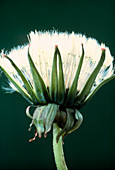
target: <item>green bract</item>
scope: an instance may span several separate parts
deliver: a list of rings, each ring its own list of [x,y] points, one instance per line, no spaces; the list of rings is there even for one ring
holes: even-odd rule
[[[57,46],[55,46],[55,50],[52,69],[51,85],[50,91],[51,97],[54,103],[55,102],[61,104],[63,104],[65,97],[65,85],[64,80],[63,69],[61,55],[59,50]],[[57,65],[57,60],[59,61]]]
[[[30,66],[30,68],[32,75],[34,84],[34,88],[38,101],[38,103],[42,104],[43,103],[44,104],[49,102],[50,100],[50,99],[47,89],[43,80],[35,66],[33,61],[32,60],[32,59],[29,53],[29,49],[28,52],[28,58]]]

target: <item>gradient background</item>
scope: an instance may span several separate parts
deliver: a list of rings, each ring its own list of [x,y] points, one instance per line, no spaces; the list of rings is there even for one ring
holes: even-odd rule
[[[85,34],[89,37],[96,38],[99,42],[103,42],[110,47],[111,53],[115,57],[115,0],[83,0],[79,1],[75,0],[44,0],[40,1],[30,0],[24,1],[26,0],[15,1],[9,0],[0,0],[0,49],[4,48],[8,50],[15,46],[27,43],[27,34],[32,30],[50,30],[54,28],[60,31],[65,31]],[[71,170],[108,169],[115,168],[115,96],[115,80],[112,80],[97,92],[97,93],[93,98],[81,111],[84,117],[84,121],[81,127],[75,132],[65,138],[64,143],[64,147],[68,168]],[[16,93],[12,94],[6,94],[0,89],[0,169],[37,169],[41,170],[46,168],[51,170],[56,169],[52,152],[52,132],[49,133],[46,139],[35,139],[37,140],[29,144],[28,140],[33,137],[34,131],[28,133],[28,128],[31,120],[26,116],[25,111],[28,104],[22,96]],[[0,76],[0,85],[7,84],[5,76]]]

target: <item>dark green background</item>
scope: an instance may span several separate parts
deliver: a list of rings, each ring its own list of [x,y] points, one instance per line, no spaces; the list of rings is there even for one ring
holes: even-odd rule
[[[99,42],[103,42],[110,47],[112,56],[115,56],[115,0],[99,0],[95,1],[91,0],[60,0],[44,0],[40,1],[30,0],[25,1],[23,0],[18,1],[6,0],[0,0],[0,49],[4,48],[8,50],[14,46],[21,45],[27,42],[27,34],[32,30],[47,30],[55,28],[61,31],[75,32],[85,34],[89,37],[95,37]],[[115,80],[113,80],[101,88],[93,98],[81,111],[84,117],[84,121],[81,127],[75,132],[66,137],[64,141],[64,146],[67,164],[70,170],[107,169],[115,168],[115,113],[114,109],[115,105]],[[28,117],[26,117],[25,111],[28,104],[18,93],[10,94],[6,94],[0,88],[0,169],[56,169],[52,152],[52,132],[49,133],[46,139],[35,139],[37,140],[29,144],[28,140],[33,137],[34,131],[28,133],[28,129],[30,121]],[[7,83],[4,75],[0,79],[0,86]]]

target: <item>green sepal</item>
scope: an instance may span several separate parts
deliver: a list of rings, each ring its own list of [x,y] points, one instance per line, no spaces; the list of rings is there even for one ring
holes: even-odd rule
[[[26,109],[26,114],[29,118],[33,119],[33,118],[30,113],[29,110],[31,106],[28,106]]]
[[[40,135],[44,132],[44,136],[45,135],[50,131],[56,115],[58,107],[58,105],[54,104],[52,104],[48,103],[50,104],[43,106],[39,107],[38,106],[34,112],[33,117],[33,122],[35,125],[37,129],[39,129],[39,131],[38,131]],[[40,131],[39,127],[40,128],[42,129],[41,131]],[[44,129],[44,131],[42,131],[43,129]],[[43,126],[44,128],[42,128]]]
[[[64,79],[63,68],[61,56],[60,52],[58,48],[59,47],[55,47],[57,48],[57,54],[59,58],[59,71],[58,84],[58,103],[61,104],[64,102],[65,94],[65,86]]]
[[[55,48],[54,56],[53,61],[52,69],[51,82],[51,86],[50,91],[52,100],[55,102],[59,101],[58,100],[58,82],[57,67],[57,48]]]
[[[64,134],[62,139],[69,134],[74,131],[78,129],[83,121],[83,117],[81,113],[76,109],[75,110],[75,119],[74,124],[71,128],[67,130],[65,134]]]
[[[102,52],[101,57],[96,67],[86,82],[82,89],[78,95],[75,100],[75,106],[78,101],[78,103],[81,102],[81,100],[82,100],[86,97],[87,97],[90,91],[97,76],[97,75],[99,72],[104,62],[105,58],[105,49],[102,49]]]
[[[88,101],[89,103],[89,101],[101,87],[105,84],[111,80],[115,78],[115,74],[110,77],[104,80],[91,92],[83,102],[82,104],[81,102],[80,108],[86,104]]]
[[[36,104],[40,103],[39,99],[38,99],[33,90],[29,83],[22,72],[12,60],[12,59],[7,56],[4,57],[7,58],[10,62],[21,78],[24,84],[26,89],[31,97],[34,104]]]
[[[72,126],[73,128],[74,122],[74,118],[73,114],[74,110],[72,109],[66,109],[67,113],[66,114],[67,119],[66,117],[66,122],[64,127],[57,135],[56,140],[58,144],[58,142],[61,136],[64,138],[64,137],[66,134],[71,128]]]
[[[37,69],[35,66],[35,65],[31,57],[29,51],[29,47],[28,49],[28,58],[29,62],[32,75],[34,84],[35,91],[36,95],[39,100],[40,103],[48,103],[50,101],[50,97],[47,89],[44,82]]]
[[[40,106],[42,107],[37,107],[34,112],[33,117],[33,123],[36,127],[37,131],[39,135],[40,138],[45,129],[44,128],[44,113],[46,110],[46,106]]]
[[[59,107],[59,106],[55,104],[51,104],[49,103],[48,105],[40,106],[38,106],[35,110],[33,114],[33,115],[32,117],[29,111],[29,110],[31,106],[27,107],[26,111],[26,115],[32,119],[32,123],[30,124],[30,128],[33,123],[36,127],[37,131],[40,137],[44,131],[44,136],[46,136],[49,131],[50,131],[56,115],[57,111]]]
[[[52,99],[55,102],[61,104],[64,102],[65,94],[65,87],[64,78],[63,69],[61,55],[59,50],[57,46],[55,46],[55,50],[54,55],[52,69],[51,83],[51,87],[50,91]],[[57,60],[59,61],[57,65]]]
[[[75,77],[70,88],[69,89],[66,102],[65,101],[66,105],[72,106],[74,103],[74,101],[76,96],[77,88],[78,80],[80,73],[83,61],[84,57],[84,51],[83,44],[81,44],[82,46],[82,54],[80,58],[79,64],[76,72]]]
[[[57,111],[59,106],[55,104],[47,104],[50,105],[49,110],[46,111],[45,118],[44,117],[45,121],[44,120],[45,127],[45,134],[46,134],[50,131],[55,118]]]
[[[17,89],[20,94],[30,103],[33,104],[33,102],[31,96],[29,96],[25,90],[23,89],[25,88],[23,88],[17,84],[17,83],[5,70],[0,66],[1,69],[5,75],[10,81]]]

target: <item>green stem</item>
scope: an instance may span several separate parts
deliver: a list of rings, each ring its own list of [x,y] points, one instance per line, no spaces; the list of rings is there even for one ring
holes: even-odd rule
[[[63,146],[62,142],[62,138],[61,136],[57,144],[56,139],[56,137],[58,133],[59,133],[61,129],[58,127],[56,123],[54,123],[53,126],[53,148],[54,156],[56,164],[58,170],[68,170],[67,166],[66,165],[64,155],[63,148],[62,144]]]

